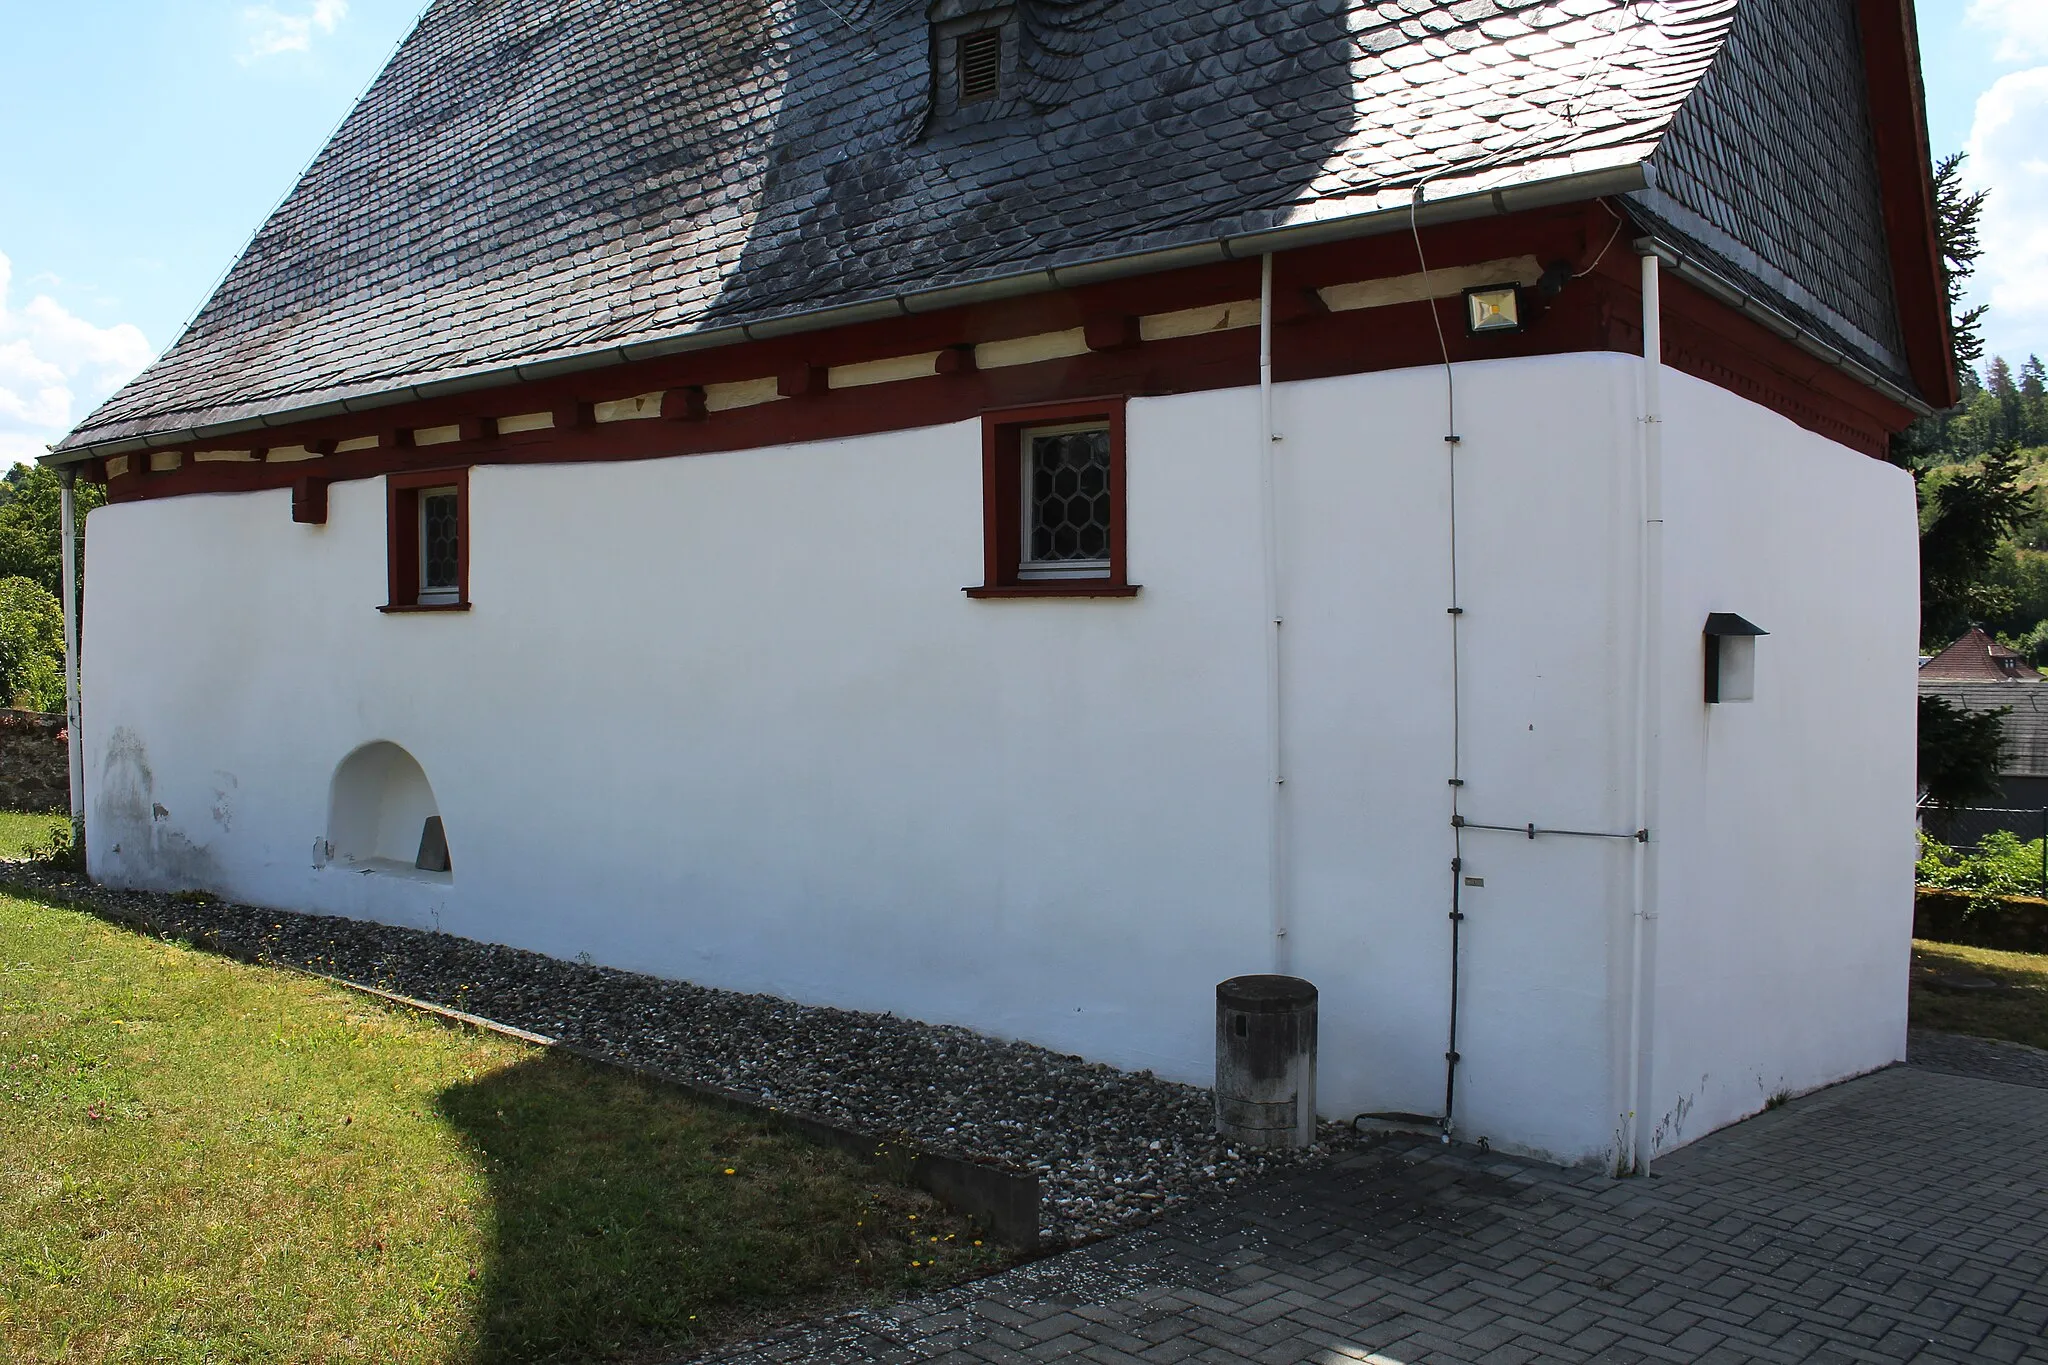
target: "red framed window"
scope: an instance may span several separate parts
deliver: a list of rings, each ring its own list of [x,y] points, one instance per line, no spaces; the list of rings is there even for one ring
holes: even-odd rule
[[[965,590],[975,597],[1132,596],[1139,590],[1127,580],[1125,535],[1125,401],[1121,396],[990,412],[983,416],[984,583]]]
[[[387,474],[388,601],[384,611],[463,611],[469,608],[469,579],[468,468]]]

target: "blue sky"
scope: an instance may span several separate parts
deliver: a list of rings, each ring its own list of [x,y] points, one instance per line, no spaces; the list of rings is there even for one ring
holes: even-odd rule
[[[0,259],[0,462],[33,457],[168,343],[414,22],[419,0],[0,0]],[[1987,331],[1993,353],[2048,353],[2048,27],[2048,0],[1919,0],[1933,148],[1972,150],[1972,180],[1994,187],[1976,293],[1994,304]]]

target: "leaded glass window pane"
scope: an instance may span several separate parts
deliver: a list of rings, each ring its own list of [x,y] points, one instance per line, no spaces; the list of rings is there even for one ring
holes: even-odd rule
[[[1106,428],[1025,433],[1027,564],[1107,567],[1110,554],[1110,435]]]
[[[419,497],[421,529],[421,600],[456,600],[460,592],[458,493],[454,488],[424,490]]]

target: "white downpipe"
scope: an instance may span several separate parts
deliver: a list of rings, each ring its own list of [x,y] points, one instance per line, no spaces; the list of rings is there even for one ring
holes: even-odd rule
[[[1657,913],[1660,785],[1663,552],[1660,262],[1653,253],[1642,256],[1643,343],[1639,552],[1640,570],[1636,700],[1636,827],[1647,835],[1638,845],[1630,936],[1629,1030],[1626,1085],[1630,1140],[1629,1164],[1638,1175],[1649,1172],[1653,1133],[1649,1108],[1653,1098],[1655,939]]]
[[[76,469],[68,466],[60,469],[61,603],[64,620],[64,672],[65,676],[69,797],[75,847],[83,847],[83,778],[77,643],[79,620],[76,580],[77,558],[74,491]]]
[[[1269,834],[1269,885],[1273,972],[1290,974],[1292,961],[1289,939],[1290,920],[1286,871],[1286,831],[1281,632],[1283,624],[1279,536],[1274,445],[1281,439],[1273,430],[1272,366],[1272,254],[1261,255],[1259,361],[1259,450],[1265,559],[1264,602],[1266,612],[1267,722],[1270,769]]]

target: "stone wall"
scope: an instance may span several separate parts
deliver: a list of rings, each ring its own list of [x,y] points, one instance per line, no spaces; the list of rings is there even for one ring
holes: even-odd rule
[[[68,734],[64,715],[0,708],[0,811],[67,811],[69,807]]]
[[[1977,904],[1968,893],[1922,886],[1917,893],[1914,923],[1915,938],[2007,951],[2048,953],[2048,900],[2013,895]]]

